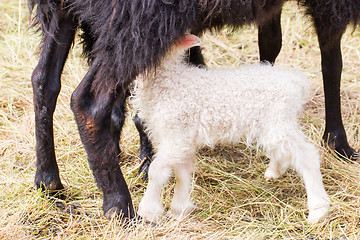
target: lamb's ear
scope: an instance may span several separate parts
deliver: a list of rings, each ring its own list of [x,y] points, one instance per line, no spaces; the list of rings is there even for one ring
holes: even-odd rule
[[[178,43],[177,44],[178,47],[185,50],[186,49],[196,46],[200,46],[202,43],[202,42],[200,38],[196,36],[191,34],[186,34],[184,38],[180,39]]]

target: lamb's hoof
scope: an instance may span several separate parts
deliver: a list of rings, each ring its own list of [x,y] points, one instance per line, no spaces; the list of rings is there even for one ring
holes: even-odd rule
[[[267,181],[269,181],[273,179],[277,179],[280,176],[278,172],[274,171],[273,170],[268,168],[265,173],[264,176]]]
[[[154,206],[150,207],[146,206],[140,202],[139,206],[138,215],[144,220],[151,223],[155,223],[159,222],[160,219],[163,214],[164,211],[162,207],[160,206]]]
[[[172,213],[172,217],[175,218],[180,219],[186,216],[196,208],[196,207],[191,201],[186,204],[187,205],[173,204],[171,205]]]
[[[328,211],[330,207],[330,205],[331,204],[327,203],[326,204],[320,207],[314,209],[310,209],[309,211],[309,215],[307,219],[307,223],[310,224],[314,224],[318,222]]]

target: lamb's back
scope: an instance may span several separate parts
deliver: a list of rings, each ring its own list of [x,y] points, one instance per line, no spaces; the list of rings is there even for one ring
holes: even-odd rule
[[[152,127],[161,128],[168,128],[168,132],[187,134],[189,139],[196,137],[199,143],[204,143],[209,146],[223,142],[239,142],[239,136],[244,136],[252,137],[261,134],[261,127],[272,123],[282,122],[287,119],[294,122],[304,103],[304,95],[307,90],[307,80],[299,73],[266,65],[252,65],[231,69],[202,69],[186,66],[178,66],[177,68],[159,69],[155,76],[155,81],[142,90],[144,94],[142,103],[147,107],[140,107],[139,116]],[[239,132],[236,136],[232,132]]]

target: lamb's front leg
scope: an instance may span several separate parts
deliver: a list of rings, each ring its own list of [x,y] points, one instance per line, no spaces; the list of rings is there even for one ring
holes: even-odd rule
[[[167,163],[166,158],[162,158],[161,155],[157,154],[154,159],[149,168],[148,174],[149,178],[148,186],[142,199],[139,206],[138,214],[145,220],[152,222],[157,222],[163,213],[164,212],[163,207],[161,201],[161,193],[163,185],[167,183],[171,175],[171,166]]]
[[[194,161],[195,155],[190,156],[192,157],[186,159],[186,162],[174,166],[174,169],[176,181],[173,200],[171,206],[172,209],[175,216],[185,216],[193,210],[195,206],[191,200],[190,196],[192,185],[192,177]]]

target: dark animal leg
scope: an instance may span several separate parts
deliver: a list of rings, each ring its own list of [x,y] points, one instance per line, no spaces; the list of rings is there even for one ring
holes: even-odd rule
[[[137,114],[136,114],[134,118],[134,122],[139,134],[140,138],[140,159],[141,165],[138,171],[139,175],[140,174],[144,171],[143,180],[149,179],[148,178],[148,171],[151,161],[152,158],[154,154],[152,144],[147,135],[145,132],[144,125],[140,118],[139,118]]]
[[[53,131],[53,113],[55,109],[57,98],[61,87],[60,78],[62,70],[68,54],[69,49],[73,41],[76,29],[76,25],[71,16],[61,13],[57,16],[53,16],[49,23],[49,28],[50,34],[45,34],[39,62],[32,74],[32,82],[34,98],[35,122],[36,148],[36,154],[37,158],[36,165],[35,184],[37,188],[52,190],[57,190],[64,189],[59,177],[59,172],[55,157]]]
[[[139,176],[144,171],[143,180],[148,179],[148,169],[150,165],[152,158],[154,154],[152,144],[145,132],[144,125],[136,113],[134,118],[134,122],[139,134],[140,140],[140,161],[141,165],[138,171]],[[121,132],[125,119],[125,101],[129,95],[128,91],[125,98],[119,98],[116,102],[113,108],[111,118],[112,119],[111,130],[113,139],[116,144],[116,152],[119,154],[121,150],[120,149],[119,144]]]
[[[206,68],[205,61],[204,63],[204,58],[202,54],[201,49],[199,46],[194,47],[190,48],[188,58],[188,62],[193,65],[198,66],[196,67]]]
[[[118,163],[118,142],[114,141],[111,127],[112,123],[112,110],[116,101],[125,101],[125,94],[117,96],[115,90],[117,88],[108,81],[107,88],[100,88],[100,90],[94,90],[94,80],[104,79],[97,71],[102,68],[94,61],[86,75],[74,92],[71,98],[71,107],[74,113],[76,121],[78,125],[80,136],[88,156],[88,161],[98,186],[103,191],[103,208],[104,214],[108,219],[115,215],[123,214],[123,217],[134,218],[134,212],[130,195],[128,188]]]
[[[129,94],[127,94],[125,98],[118,98],[116,101],[112,111],[111,118],[111,131],[114,143],[116,143],[116,151],[119,155],[121,151],[119,145],[119,144],[121,133],[122,128],[125,120],[125,101]]]
[[[144,128],[143,123],[136,114],[134,118],[134,122],[137,129],[139,133],[140,141],[140,159],[141,165],[138,171],[139,175],[140,174],[144,171],[143,180],[146,180],[148,177],[148,169],[150,165],[153,154],[154,156],[153,148],[152,144],[145,132]],[[194,47],[189,50],[189,54],[187,57],[186,62],[196,66],[206,68],[205,61],[204,63],[204,58],[201,52],[201,48],[197,46],[198,47]]]
[[[321,49],[322,69],[325,97],[326,123],[325,132],[323,136],[324,143],[336,150],[339,155],[354,160],[359,157],[355,150],[349,146],[345,130],[344,130],[341,113],[340,86],[342,67],[342,59],[340,43],[342,34],[338,34],[340,35],[324,39],[320,35],[319,37],[320,51]]]
[[[258,26],[258,43],[260,55],[260,62],[268,62],[274,65],[275,60],[279,53],[281,49],[282,44],[281,21],[281,11],[270,20],[266,22],[262,25]]]

